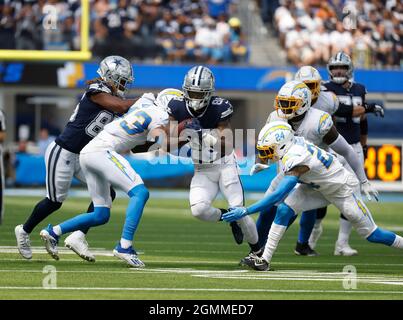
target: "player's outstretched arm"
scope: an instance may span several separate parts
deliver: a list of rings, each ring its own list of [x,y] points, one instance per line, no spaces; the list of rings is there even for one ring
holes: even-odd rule
[[[293,189],[297,184],[299,180],[298,179],[301,175],[309,171],[309,168],[306,166],[297,166],[287,172],[287,173],[273,192],[267,195],[261,200],[257,202],[246,208],[240,207],[232,209],[227,213],[223,215],[223,220],[230,222],[235,221],[247,215],[262,211],[263,209],[267,210],[287,196]]]
[[[101,106],[107,110],[118,113],[122,114],[126,112],[138,99],[139,98],[133,99],[123,99],[104,92],[99,92],[101,93],[97,93],[90,96],[91,101]]]

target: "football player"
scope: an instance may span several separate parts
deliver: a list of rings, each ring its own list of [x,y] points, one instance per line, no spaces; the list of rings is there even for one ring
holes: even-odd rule
[[[339,102],[339,106],[334,115],[336,127],[346,140],[353,148],[362,163],[364,163],[367,144],[368,124],[366,114],[371,113],[383,117],[384,113],[382,106],[374,103],[366,103],[365,96],[367,92],[364,85],[357,83],[353,81],[353,65],[349,56],[343,52],[339,52],[330,58],[327,68],[330,80],[324,84],[325,88],[329,91],[333,92],[338,98]],[[357,251],[349,246],[348,242],[351,231],[351,225],[341,213],[340,218],[340,227],[334,253],[336,255],[352,255],[357,254]],[[314,227],[310,240],[310,244],[314,246],[321,233],[321,219],[325,216],[326,211],[319,215]]]
[[[357,175],[364,193],[369,196],[371,192],[376,195],[378,194],[369,183],[365,174],[363,165],[359,160],[352,148],[338,132],[333,123],[332,118],[328,113],[315,108],[311,108],[311,91],[306,84],[300,81],[295,80],[287,83],[280,89],[275,101],[275,110],[269,116],[267,123],[274,121],[285,121],[289,123],[295,131],[296,135],[304,137],[315,144],[327,150],[330,148],[339,155],[343,156],[348,163]],[[276,211],[272,208],[262,212],[257,221],[261,245],[264,245],[270,226]],[[295,251],[297,254],[306,255],[316,255],[316,253],[308,244],[308,240],[311,229],[309,229],[309,233],[300,235]],[[301,219],[310,215],[315,218],[315,211],[305,213]],[[273,192],[270,187],[266,193]],[[315,96],[315,103],[317,103],[317,97]],[[303,236],[305,241],[300,241]],[[314,219],[310,219],[313,223]]]
[[[156,99],[152,94],[143,95],[131,108],[128,113],[105,126],[103,131],[99,134],[82,149],[80,153],[79,161],[87,182],[88,189],[94,204],[94,210],[90,213],[84,213],[55,226],[49,225],[39,233],[45,243],[46,249],[51,256],[58,255],[57,245],[60,235],[104,224],[109,220],[112,200],[109,191],[111,186],[119,188],[126,192],[130,199],[126,212],[126,217],[121,238],[112,253],[132,267],[144,267],[144,263],[139,259],[133,247],[132,242],[143,212],[144,207],[149,197],[149,192],[141,178],[120,153],[127,152],[137,146],[145,144],[149,141],[158,143],[160,136],[163,141],[168,132],[167,128],[169,116],[166,109],[167,100],[177,97],[180,92],[173,92],[173,88],[160,92]]]
[[[113,120],[115,114],[124,114],[136,100],[132,99],[125,99],[125,95],[128,85],[133,82],[133,71],[130,62],[121,56],[109,56],[102,60],[97,71],[100,77],[88,82],[89,85],[61,134],[56,139],[53,143],[48,146],[45,156],[46,172],[46,186],[47,196],[37,204],[24,224],[16,226],[15,233],[19,252],[25,259],[32,259],[32,253],[29,236],[35,227],[48,216],[60,208],[68,193],[73,177],[85,182],[84,176],[79,163],[79,154],[83,147],[97,135],[103,128],[107,124]],[[94,256],[89,250],[85,237],[86,229],[72,234],[65,240],[65,245],[90,262],[95,260]],[[93,211],[92,202],[88,210]],[[54,255],[54,259],[58,259],[58,255]],[[115,192],[111,190],[113,198]]]
[[[171,120],[181,122],[188,118],[192,120],[186,127],[198,133],[190,140],[191,154],[194,165],[194,175],[191,182],[189,198],[192,215],[200,220],[213,222],[220,221],[222,216],[227,210],[213,207],[212,203],[220,190],[228,202],[229,207],[236,207],[244,205],[244,195],[233,148],[232,131],[230,122],[233,112],[233,107],[227,99],[213,95],[215,88],[215,79],[211,70],[203,66],[195,66],[188,71],[184,79],[183,88],[184,98],[171,100],[168,106]],[[244,235],[253,253],[259,251],[257,231],[253,219],[247,217],[231,224],[232,230],[235,240],[238,244],[242,243]]]
[[[375,223],[370,212],[361,199],[361,195],[356,192],[360,183],[355,175],[345,168],[336,157],[306,140],[302,137],[295,136],[290,125],[281,121],[276,121],[265,125],[259,135],[257,146],[260,157],[280,162],[283,174],[273,192],[267,195],[261,200],[246,208],[241,207],[232,209],[227,213],[223,215],[223,219],[228,222],[237,220],[280,202],[273,225],[270,230],[265,248],[262,256],[252,255],[244,262],[250,267],[259,271],[269,270],[272,257],[292,218],[300,212],[333,204],[343,213],[357,231],[359,235],[371,242],[383,244],[403,250],[403,238],[390,231],[379,228]]]

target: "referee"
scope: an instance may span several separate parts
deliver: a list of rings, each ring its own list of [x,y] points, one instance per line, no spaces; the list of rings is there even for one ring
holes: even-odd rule
[[[5,141],[6,133],[5,117],[3,112],[4,111],[0,109],[0,224],[2,223],[4,214],[4,206],[3,202],[4,184],[5,186],[4,177],[4,173],[3,152],[3,142]]]

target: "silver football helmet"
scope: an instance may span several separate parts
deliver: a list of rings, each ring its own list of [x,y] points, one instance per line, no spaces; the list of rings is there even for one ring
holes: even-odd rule
[[[215,81],[214,76],[210,69],[206,67],[202,66],[196,66],[188,71],[184,79],[183,87],[183,91],[186,104],[191,110],[198,111],[208,106],[209,103],[215,89]]]
[[[97,71],[100,76],[102,80],[116,88],[117,95],[123,98],[128,89],[127,86],[134,81],[133,72],[132,66],[128,60],[120,56],[108,56],[102,60]]]
[[[351,59],[348,55],[341,51],[331,57],[327,65],[327,68],[331,81],[340,84],[342,84],[352,79],[353,75],[353,64]]]

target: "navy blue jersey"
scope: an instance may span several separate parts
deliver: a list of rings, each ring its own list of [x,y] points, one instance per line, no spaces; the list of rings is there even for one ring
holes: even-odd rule
[[[223,121],[227,120],[231,118],[233,113],[233,108],[230,102],[226,99],[214,96],[210,100],[210,102],[206,109],[200,114],[196,114],[186,106],[185,100],[183,98],[179,99],[173,99],[169,102],[168,107],[168,112],[176,121],[180,122],[186,119],[193,118],[198,118],[203,129],[213,129],[217,128],[218,124]]]
[[[103,92],[111,94],[112,93],[111,88],[99,81],[90,85],[89,86],[83,95],[74,112],[70,118],[62,133],[56,138],[56,143],[60,145],[63,148],[71,152],[78,154],[86,144],[96,136],[103,128],[107,124],[111,122],[114,118],[114,113],[105,109],[101,106],[91,101],[90,96],[97,93]]]
[[[367,91],[363,85],[353,82],[349,89],[345,89],[341,84],[337,84],[329,81],[323,85],[330,91],[335,93],[339,101],[339,108],[343,105],[350,106],[365,105],[365,96]],[[339,132],[346,140],[350,144],[354,144],[360,142],[360,117],[344,116],[340,116],[336,110],[335,117],[335,123],[336,127]]]

